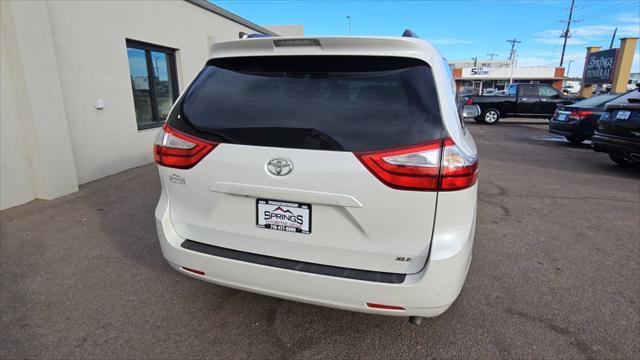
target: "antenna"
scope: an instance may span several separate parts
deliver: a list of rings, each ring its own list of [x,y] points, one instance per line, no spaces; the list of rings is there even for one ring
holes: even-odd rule
[[[409,29],[405,29],[402,35],[402,37],[404,37],[419,38],[419,37],[416,33]]]

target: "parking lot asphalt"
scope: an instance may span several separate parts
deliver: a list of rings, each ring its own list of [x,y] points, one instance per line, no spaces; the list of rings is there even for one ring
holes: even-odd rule
[[[204,283],[178,274],[164,262],[157,240],[153,214],[159,192],[157,170],[150,164],[81,186],[80,192],[51,201],[35,201],[0,213],[0,359],[27,358],[255,358],[349,358],[383,359],[398,358],[479,358],[630,359],[640,357],[640,173],[615,166],[605,154],[593,152],[587,145],[576,147],[549,135],[545,125],[521,124],[477,125],[469,124],[480,151],[479,209],[473,260],[466,285],[460,297],[446,313],[414,327],[406,319],[347,312],[271,298]]]

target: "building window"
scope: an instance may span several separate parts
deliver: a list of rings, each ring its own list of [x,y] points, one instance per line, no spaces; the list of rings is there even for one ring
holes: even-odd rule
[[[178,91],[175,61],[175,50],[145,43],[127,40],[127,51],[137,124],[139,130],[160,126],[167,117],[173,103],[177,99]]]

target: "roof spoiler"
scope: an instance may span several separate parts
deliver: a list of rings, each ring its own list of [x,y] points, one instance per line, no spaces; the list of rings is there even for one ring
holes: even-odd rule
[[[403,33],[402,32],[402,37],[408,37],[415,38],[419,38],[419,36],[413,31],[409,29],[405,29]]]

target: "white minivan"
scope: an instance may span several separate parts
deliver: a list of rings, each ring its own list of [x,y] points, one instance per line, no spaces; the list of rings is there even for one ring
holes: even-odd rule
[[[476,145],[458,113],[450,69],[438,51],[426,41],[413,37],[264,37],[217,43],[210,49],[213,56],[175,104],[155,143],[154,152],[163,189],[155,213],[159,240],[165,258],[177,270],[192,277],[230,287],[291,300],[354,311],[397,316],[410,316],[413,322],[443,313],[460,294],[470,265],[476,218],[478,165]]]

